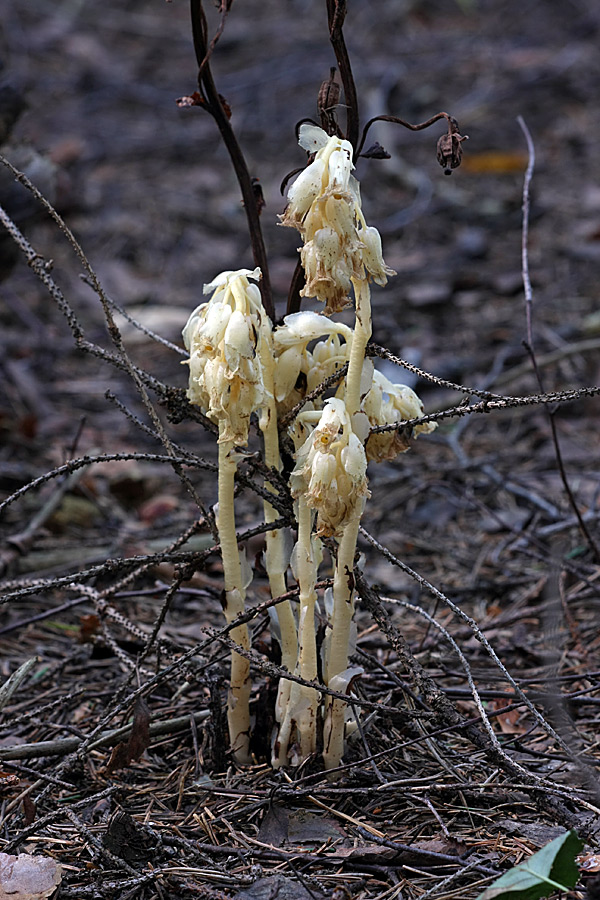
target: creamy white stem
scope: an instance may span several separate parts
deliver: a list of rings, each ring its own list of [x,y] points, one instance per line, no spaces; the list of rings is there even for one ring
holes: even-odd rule
[[[339,541],[333,591],[333,611],[326,663],[327,684],[347,668],[352,622],[354,611],[353,571],[359,525],[364,503],[358,505],[355,516],[348,522]],[[356,307],[356,318],[345,388],[345,403],[348,414],[352,416],[360,410],[361,398],[361,384],[366,346],[372,334],[370,289],[366,279],[353,279]],[[339,766],[343,755],[346,705],[342,700],[328,701],[324,732],[324,762],[327,769]]]
[[[260,351],[267,402],[262,411],[259,421],[264,441],[265,463],[280,472],[281,464],[274,383],[275,366],[271,343],[264,340],[260,344]],[[289,564],[289,552],[286,547],[285,534],[280,528],[267,533],[265,559],[271,594],[273,598],[283,595],[287,591],[285,573]],[[298,654],[298,642],[295,618],[290,601],[286,600],[279,604],[276,609],[279,625],[281,641],[282,664],[290,673],[295,671]],[[282,678],[279,684],[275,707],[275,720],[281,723],[289,698],[291,681]],[[278,513],[269,502],[264,501],[265,522],[271,523],[278,517]],[[279,756],[274,755],[273,762],[275,766],[285,764]],[[274,490],[270,483],[265,482],[266,489]]]
[[[348,655],[354,610],[353,570],[357,539],[361,516],[359,512],[348,524],[339,542],[333,589],[334,602],[326,668],[328,687],[336,676],[345,671],[348,666]],[[346,702],[335,699],[329,702],[324,727],[324,750],[323,755],[326,769],[333,768],[339,765],[343,756]]]
[[[298,555],[297,562],[300,593],[299,598],[300,607],[298,632],[299,652],[299,673],[304,680],[313,681],[317,679],[317,659],[315,625],[315,615],[317,566],[314,558],[311,537],[313,513],[301,497],[298,504]],[[298,726],[301,754],[303,760],[316,750],[316,731],[319,695],[316,690],[299,685],[302,698],[304,702],[298,718]]]
[[[368,282],[364,279],[360,280],[352,279],[355,294],[356,310],[356,317],[350,352],[348,371],[346,378],[345,399],[346,408],[350,417],[360,410],[361,394],[361,381],[366,347],[372,333],[370,290]]]
[[[218,499],[218,529],[224,573],[225,601],[224,611],[227,622],[231,622],[244,611],[245,593],[236,534],[234,504],[234,484],[237,465],[232,455],[233,443],[226,441],[219,443]],[[232,650],[230,686],[227,713],[230,741],[234,759],[242,764],[252,762],[249,750],[250,725],[249,700],[251,687],[249,660]],[[251,649],[247,625],[242,625],[232,629],[230,637],[245,650]]]
[[[298,501],[298,540],[295,550],[295,572],[299,586],[298,662],[294,673],[308,681],[317,680],[317,657],[314,613],[316,600],[315,584],[318,566],[311,537],[313,514],[302,495]],[[316,744],[319,695],[315,689],[291,681],[289,693],[276,744],[276,752],[274,756],[274,766],[289,764],[291,754],[293,762],[300,762],[316,751]],[[298,745],[290,755],[292,740]]]

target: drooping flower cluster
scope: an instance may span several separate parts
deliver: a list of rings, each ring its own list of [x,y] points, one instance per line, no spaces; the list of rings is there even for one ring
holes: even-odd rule
[[[248,279],[260,280],[261,272],[258,268],[253,271],[246,269],[221,273],[214,281],[204,287],[204,294],[213,293],[211,299],[198,307],[191,315],[183,332],[184,343],[189,353],[190,379],[187,395],[191,402],[200,407],[210,420],[219,423],[220,430],[219,441],[243,445],[247,444],[250,415],[265,404],[266,399],[262,365],[260,355],[260,343],[266,341],[270,347],[272,338],[270,322],[265,314],[259,288]]]
[[[350,143],[335,136],[329,136],[317,126],[305,124],[300,127],[299,144],[309,152],[317,152],[314,160],[299,176],[288,191],[288,204],[280,224],[297,228],[303,237],[304,245],[301,249],[301,258],[306,277],[306,284],[300,295],[307,297],[315,297],[326,304],[325,315],[340,311],[349,303],[352,280],[363,280],[366,276],[365,270],[380,285],[387,284],[387,276],[395,274],[385,263],[382,256],[380,235],[375,228],[368,227],[362,214],[359,185],[351,173],[354,167],[352,162],[353,150]]]
[[[367,462],[364,447],[366,416],[359,414],[351,419],[342,399],[330,398],[318,416],[318,423],[296,454],[297,465],[291,477],[292,494],[296,497],[304,495],[309,507],[317,511],[317,534],[324,536],[339,536],[350,519],[360,514],[369,495],[366,474]]]
[[[376,369],[373,374],[373,383],[362,404],[362,409],[367,416],[371,427],[376,427],[395,424],[403,420],[419,418],[424,415],[424,407],[418,395],[408,386],[391,382]],[[409,439],[395,429],[394,431],[375,433],[370,435],[366,445],[366,454],[368,461],[392,460],[400,453],[409,449]],[[429,434],[437,427],[435,422],[417,424],[411,432],[415,437],[422,433]]]
[[[278,411],[283,414],[293,407],[308,392],[312,391],[327,377],[347,361],[348,351],[352,337],[352,329],[315,312],[303,311],[285,317],[284,324],[276,329],[273,338],[273,344],[276,357],[274,381],[275,381],[275,397],[278,404]],[[319,340],[310,351],[308,344],[326,335],[325,340]]]

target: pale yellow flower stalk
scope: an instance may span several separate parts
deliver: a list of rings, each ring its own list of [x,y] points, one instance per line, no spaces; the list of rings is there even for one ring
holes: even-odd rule
[[[318,569],[322,556],[320,540],[312,534],[313,513],[302,495],[297,503],[298,539],[292,555],[292,570],[299,586],[298,659],[295,674],[307,681],[317,681],[317,658],[315,616],[316,592],[315,587]],[[273,762],[275,767],[288,764],[298,765],[316,751],[318,715],[320,696],[318,690],[293,682],[288,682],[290,687],[274,749]]]
[[[331,630],[327,637],[324,659],[324,677],[328,685],[348,668],[348,656],[354,608],[352,575],[358,527],[368,492],[366,474],[367,462],[363,444],[368,432],[368,421],[362,412],[351,417],[342,398],[332,398],[327,401],[322,412],[300,413],[300,419],[318,418],[314,429],[296,453],[297,464],[291,477],[292,494],[298,498],[298,503],[317,510],[317,533],[339,538],[336,569],[334,579]],[[346,704],[339,699],[327,704],[324,738],[324,759],[327,769],[338,765],[343,752]]]
[[[350,506],[346,515],[339,525],[337,534],[341,533],[338,545],[333,591],[333,609],[330,634],[327,646],[326,661],[327,682],[328,686],[335,682],[348,667],[348,655],[354,608],[353,571],[358,531],[366,497],[368,493],[366,471],[367,461],[363,446],[369,430],[364,414],[359,412],[362,396],[369,388],[363,376],[366,345],[371,335],[371,319],[370,290],[366,278],[353,279],[356,304],[356,316],[345,386],[345,414],[362,432],[360,438],[354,434],[355,458],[358,463],[357,448],[361,451],[360,467],[362,500]],[[324,729],[324,745],[323,756],[326,770],[340,765],[344,749],[346,709],[345,701],[327,699]],[[341,479],[340,496],[345,488],[344,496],[356,496],[354,485],[345,486]]]
[[[234,504],[234,492],[236,468],[235,445],[247,445],[250,414],[268,404],[268,393],[264,382],[265,344],[270,330],[258,287],[248,280],[261,278],[260,269],[223,272],[203,290],[212,294],[211,299],[197,308],[191,316],[183,332],[184,343],[190,354],[190,379],[188,396],[219,428],[218,516],[217,522],[224,572],[224,611],[228,624],[244,611],[247,582],[242,569],[236,534]],[[249,660],[232,651],[230,688],[228,700],[228,726],[233,757],[241,764],[251,762],[249,747],[250,728],[249,697],[251,688]],[[231,637],[243,649],[250,650],[249,630],[244,624],[232,630]]]
[[[396,274],[384,263],[380,235],[376,229],[368,226],[362,213],[359,184],[351,174],[353,150],[349,142],[327,134],[316,126],[302,125],[298,143],[315,157],[288,190],[288,204],[281,223],[297,228],[305,241],[300,254],[307,281],[301,295],[324,301],[326,316],[343,308],[354,294],[356,316],[354,329],[344,348],[348,366],[344,388],[338,391],[335,399],[327,401],[313,432],[296,454],[297,464],[292,476],[292,493],[317,512],[317,533],[336,538],[338,545],[329,633],[325,642],[324,673],[327,683],[350,687],[348,656],[354,608],[353,571],[359,524],[368,490],[366,475],[367,458],[363,447],[371,426],[360,405],[372,389],[373,366],[365,358],[366,347],[372,333],[370,280],[385,286],[388,276]],[[324,757],[326,769],[338,766],[343,754],[346,705],[341,699],[326,703],[327,711],[324,732]],[[342,349],[338,346],[319,351],[332,356]],[[376,411],[377,397],[371,396],[371,412]],[[329,337],[330,346],[337,339]]]
[[[346,352],[352,333],[349,328],[315,312],[303,311],[286,317],[283,325],[276,329],[273,340],[275,357],[273,391],[278,410],[284,413],[303,397],[306,389],[312,389],[314,379],[324,377],[346,361]],[[313,514],[301,498],[298,503],[298,541],[294,550],[294,573],[300,587],[298,632],[293,662],[291,652],[286,654],[285,632],[291,634],[291,611],[284,610],[285,622],[278,618],[282,634],[282,665],[309,681],[316,679],[316,654],[314,612],[316,594],[314,589],[320,557],[320,541],[311,538]],[[280,726],[274,742],[272,759],[274,767],[300,762],[314,751],[318,710],[318,693],[281,678],[275,706],[275,717]],[[317,362],[307,345],[324,335],[328,335],[327,341],[320,341],[315,348]],[[299,443],[303,443],[301,427],[293,432]],[[270,573],[271,552],[267,546],[267,568]],[[340,345],[339,335],[347,342]]]
[[[274,379],[276,367],[273,343],[273,332],[269,321],[268,334],[259,344],[259,352],[266,395],[266,400],[259,418],[259,426],[263,435],[265,452],[265,463],[280,472],[281,464]],[[281,596],[287,591],[286,574],[290,560],[290,549],[287,534],[283,529],[277,529],[266,533],[265,564],[272,598]],[[274,611],[278,621],[282,656],[280,664],[290,672],[294,672],[298,658],[298,638],[295,618],[290,600],[286,600],[278,604]],[[288,679],[280,679],[275,707],[275,720],[280,722],[288,705],[291,683]],[[266,500],[264,504],[265,521],[269,523],[275,521],[279,514]],[[272,761],[275,768],[288,762],[286,758],[282,763],[275,753]],[[265,488],[273,490],[271,484],[266,481]]]
[[[218,513],[217,522],[224,574],[224,613],[228,624],[244,612],[246,588],[243,580],[235,526],[234,499],[235,474],[237,469],[232,442],[219,442],[218,499]],[[242,765],[252,761],[249,750],[250,728],[249,698],[251,689],[249,660],[232,650],[227,712],[230,743],[234,759]],[[250,650],[250,639],[247,625],[242,625],[233,629],[229,636],[244,650]]]

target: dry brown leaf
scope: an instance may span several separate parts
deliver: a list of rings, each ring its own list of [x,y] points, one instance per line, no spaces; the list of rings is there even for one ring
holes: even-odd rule
[[[52,895],[62,879],[61,867],[51,857],[34,856],[27,854],[12,855],[0,853],[0,900],[44,900]]]
[[[503,733],[508,734],[524,734],[527,730],[528,726],[524,724],[523,711],[519,708],[515,708],[501,713],[493,718]],[[508,705],[505,698],[501,698],[491,701],[490,707],[495,711],[500,710]]]
[[[138,698],[135,705],[134,714],[131,733],[127,742],[121,742],[113,749],[107,768],[107,774],[111,774],[115,770],[129,766],[132,761],[137,761],[150,744],[149,726],[150,722],[150,712],[143,698]]]
[[[322,897],[322,894],[318,893],[313,889],[309,892],[300,882],[291,878],[278,874],[278,875],[261,878],[254,882],[250,887],[246,888],[234,895],[234,900],[272,900],[276,898],[280,900],[309,900]]]
[[[596,853],[585,853],[580,855],[575,859],[581,871],[589,873],[600,872],[600,854]]]

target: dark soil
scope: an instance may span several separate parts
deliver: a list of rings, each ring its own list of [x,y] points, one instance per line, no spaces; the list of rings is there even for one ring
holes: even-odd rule
[[[24,681],[0,711],[0,850],[53,857],[64,866],[60,896],[76,898],[249,898],[475,898],[497,876],[572,826],[586,839],[581,883],[568,897],[582,898],[598,852],[599,516],[598,399],[592,395],[553,405],[525,405],[448,418],[397,460],[373,468],[364,526],[389,553],[360,538],[365,580],[357,617],[363,733],[350,747],[338,780],[327,782],[315,764],[277,774],[268,765],[274,654],[265,613],[255,619],[255,768],[236,770],[227,753],[223,725],[228,649],[206,629],[222,629],[220,562],[193,495],[208,507],[216,501],[215,438],[188,417],[173,422],[175,394],[150,394],[163,427],[177,447],[204,457],[207,468],[189,467],[186,486],[171,466],[129,374],[76,347],[67,322],[35,274],[3,238],[0,247],[1,299],[0,484],[2,517],[1,680],[33,659]],[[358,161],[366,219],[381,229],[386,261],[399,275],[374,295],[374,341],[441,380],[512,397],[575,390],[600,384],[600,116],[600,8],[589,0],[413,0],[350,4],[345,32],[358,88],[362,123],[382,112],[418,122],[446,109],[469,136],[462,167],[446,178],[434,153],[443,124],[418,133],[379,123],[371,131],[392,159]],[[156,341],[118,316],[130,359],[164,385],[186,388],[180,329],[218,271],[254,266],[238,184],[212,119],[199,108],[179,109],[175,100],[195,91],[197,70],[186,3],[45,3],[31,0],[7,8],[0,31],[0,125],[27,104],[1,151],[36,183],[71,227],[110,298],[173,347]],[[232,123],[267,203],[262,218],[278,315],[282,316],[297,255],[297,234],[277,226],[282,179],[305,162],[293,132],[297,120],[315,116],[317,91],[334,63],[322,0],[242,0],[234,6],[211,63],[218,89],[232,109]],[[46,262],[91,342],[113,352],[102,309],[67,239],[8,173],[1,172],[0,201]],[[528,256],[533,291],[532,330],[528,335],[522,273],[522,190],[529,151],[516,117],[523,117],[535,144]],[[429,413],[479,399],[387,363],[391,379],[416,385]],[[247,487],[240,495],[240,532],[261,525],[261,499]],[[134,738],[116,759],[110,731],[132,721]],[[170,604],[154,650],[142,652],[166,600]],[[250,599],[262,603],[269,591],[259,567]],[[57,471],[67,460],[100,455],[105,462]],[[512,677],[497,668],[480,639],[481,631]],[[140,707],[131,695],[155,677]],[[541,388],[524,341],[533,341]],[[251,460],[242,467],[249,479],[261,482]],[[484,729],[472,685],[490,719]],[[551,415],[558,435],[563,473],[552,436]],[[261,540],[248,534],[249,547],[258,554]],[[578,528],[574,504],[588,529]]]

